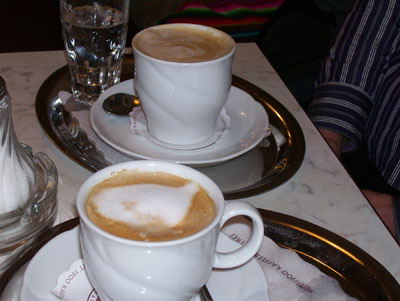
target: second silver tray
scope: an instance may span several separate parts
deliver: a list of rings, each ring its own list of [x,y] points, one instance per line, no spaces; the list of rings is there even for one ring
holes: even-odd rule
[[[250,151],[234,159],[217,165],[197,168],[214,180],[222,190],[226,199],[234,199],[247,197],[261,193],[276,187],[283,183],[293,176],[300,166],[304,157],[305,149],[305,142],[303,133],[298,123],[288,110],[280,103],[266,92],[247,81],[236,76],[233,76],[232,84],[248,93],[257,101],[261,103],[267,112],[272,130],[272,134]],[[48,138],[63,152],[73,160],[88,170],[94,172],[109,165],[107,161],[92,142],[88,140],[84,129],[80,128],[79,124],[56,97],[60,90],[70,91],[70,83],[67,66],[64,66],[49,76],[39,89],[36,99],[36,114],[41,125]],[[132,78],[133,68],[133,55],[124,56],[123,70],[121,80]]]

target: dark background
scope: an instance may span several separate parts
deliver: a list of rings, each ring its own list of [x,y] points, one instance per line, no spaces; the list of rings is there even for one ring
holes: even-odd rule
[[[0,25],[1,31],[0,52],[14,52],[35,51],[58,50],[64,49],[61,30],[61,25],[59,17],[59,0],[2,0],[0,8]],[[129,43],[134,34],[137,30],[134,24],[130,22],[128,28],[127,44]]]
[[[24,0],[22,1],[9,0],[5,1],[1,1],[0,16],[1,39],[0,46],[0,52],[34,51],[63,49],[63,44],[61,32],[61,25],[59,19],[59,4],[58,0],[34,0],[30,1]]]

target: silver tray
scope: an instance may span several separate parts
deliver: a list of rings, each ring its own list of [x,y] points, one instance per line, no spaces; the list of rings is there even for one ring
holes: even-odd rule
[[[303,133],[298,123],[288,110],[280,103],[266,92],[247,81],[234,75],[232,84],[250,94],[256,101],[260,102],[268,113],[272,134],[261,142],[256,148],[234,159],[217,165],[197,168],[214,180],[222,190],[226,199],[236,199],[256,195],[276,187],[283,183],[293,176],[300,166],[303,160],[305,151],[305,142]],[[60,90],[70,91],[70,83],[67,65],[52,73],[41,86],[36,97],[36,113],[41,126],[48,137],[58,148],[74,161],[90,171],[94,172],[105,167],[110,164],[87,137],[84,129],[80,128],[79,123],[71,115],[56,96]],[[134,61],[132,55],[125,55],[124,60],[121,80],[132,78]]]
[[[259,209],[264,222],[264,234],[274,240],[280,247],[289,249],[297,253],[304,260],[315,266],[324,273],[336,279],[347,294],[360,300],[400,300],[400,286],[392,275],[378,262],[368,254],[358,247],[340,236],[316,225],[294,217],[271,211]],[[0,296],[15,273],[37,253],[48,241],[61,233],[72,229],[79,224],[79,218],[74,218],[50,229],[38,236],[27,249],[16,256],[13,262],[0,276]]]

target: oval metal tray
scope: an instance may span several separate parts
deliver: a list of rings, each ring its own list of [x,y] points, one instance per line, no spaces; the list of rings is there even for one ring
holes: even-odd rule
[[[264,221],[265,229],[265,235],[269,237],[282,247],[296,252],[306,261],[320,269],[324,273],[336,279],[347,294],[361,300],[400,300],[400,287],[392,275],[379,263],[365,252],[345,239],[331,232],[316,225],[294,217],[271,211],[259,209]],[[20,255],[9,268],[0,275],[0,296],[14,274],[37,253],[39,249],[51,239],[63,232],[76,227],[79,223],[79,219],[75,218],[56,226],[39,236],[25,252]]]
[[[256,148],[232,160],[213,166],[197,168],[202,172],[206,174],[216,182],[223,192],[226,199],[234,199],[252,196],[266,191],[276,187],[288,180],[298,169],[303,161],[305,150],[305,142],[303,133],[298,123],[288,110],[280,103],[266,92],[247,81],[236,76],[233,76],[232,84],[250,94],[256,101],[260,102],[268,113],[272,134],[261,142]],[[36,97],[36,113],[39,121],[44,131],[51,141],[63,152],[73,160],[82,166],[93,172],[110,165],[93,143],[88,140],[85,132],[57,98],[58,92],[62,90],[70,92],[70,81],[68,75],[68,67],[64,66],[51,74],[41,86]],[[125,55],[123,65],[121,80],[132,78],[134,64],[132,55]]]

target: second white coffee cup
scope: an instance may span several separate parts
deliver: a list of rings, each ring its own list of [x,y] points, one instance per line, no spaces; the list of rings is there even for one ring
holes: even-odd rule
[[[148,131],[153,137],[163,142],[180,145],[187,145],[200,143],[210,138],[214,134],[218,117],[228,98],[231,85],[233,55],[236,47],[233,39],[225,33],[216,29],[200,25],[186,24],[167,24],[148,28],[139,33],[133,38],[132,45],[134,50],[135,68],[135,89],[139,98],[147,120]],[[164,43],[168,43],[166,47],[160,50]],[[183,55],[175,57],[178,52]]]
[[[225,202],[222,193],[215,183],[203,174],[191,168],[178,164],[156,161],[132,161],[108,167],[94,174],[81,186],[77,198],[77,206],[81,222],[80,238],[83,257],[89,279],[97,291],[102,301],[113,300],[189,300],[196,295],[209,278],[213,267],[224,268],[239,266],[252,258],[260,247],[264,233],[264,228],[262,220],[258,211],[248,203],[235,201]],[[95,185],[122,171],[153,172],[167,173],[178,176],[196,183],[203,187],[215,204],[215,215],[210,224],[196,233],[180,239],[157,242],[136,241],[119,237],[106,232],[96,225],[88,216],[86,208],[86,201],[89,193]],[[245,215],[253,221],[253,229],[252,236],[246,244],[234,252],[224,254],[216,252],[216,243],[219,235],[225,235],[220,232],[220,228],[228,219],[240,215]]]

